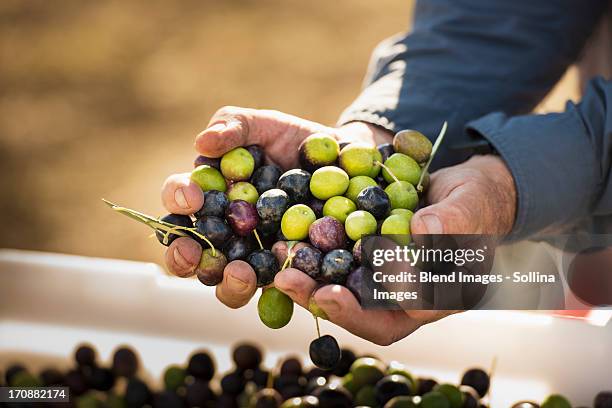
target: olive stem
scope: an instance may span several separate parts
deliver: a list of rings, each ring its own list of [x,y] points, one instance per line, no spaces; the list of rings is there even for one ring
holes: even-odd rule
[[[318,338],[322,337],[321,336],[320,332],[320,328],[319,324],[318,317],[313,315],[314,319],[315,319],[316,327]]]
[[[265,249],[256,230],[255,228],[253,231],[254,236],[255,236],[257,241],[259,245],[261,250]]]
[[[491,379],[492,379],[497,367],[498,356],[494,356],[492,361],[491,366],[489,370],[489,382],[491,385]],[[488,390],[487,391],[487,395],[488,393],[490,397],[491,391],[491,387],[490,386]]]
[[[430,165],[437,151],[443,140],[447,130],[449,122],[445,121],[435,142],[433,146],[432,151],[428,160],[422,170],[420,178],[416,188],[418,192],[422,192],[423,188],[422,183]]]
[[[394,180],[394,181],[399,183],[399,181],[400,181],[388,167],[381,162],[377,161],[376,161],[373,163],[380,165],[383,169],[387,171]]]
[[[191,232],[194,235],[206,242],[212,250],[212,255],[216,257],[216,249],[212,243],[203,235],[198,232],[196,228],[192,228],[176,225],[160,219],[137,211],[126,207],[119,206],[105,199],[101,200],[111,207],[111,209],[129,217],[136,221],[142,223],[155,230],[163,233],[163,243],[167,245],[169,235],[173,234],[181,236],[189,236],[185,231]]]

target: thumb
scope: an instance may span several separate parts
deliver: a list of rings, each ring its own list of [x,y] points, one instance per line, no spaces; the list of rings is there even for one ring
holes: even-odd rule
[[[217,111],[213,116],[206,129],[205,129],[196,136],[195,144],[195,148],[199,154],[213,158],[220,157],[227,152],[237,147],[248,144],[249,138],[249,126],[251,119],[249,109],[234,107],[224,107]]]
[[[472,197],[460,187],[456,189],[453,193],[439,202],[421,209],[414,214],[411,221],[411,233],[416,235],[429,234],[476,234],[480,232],[480,216],[479,211],[476,205],[471,205]]]

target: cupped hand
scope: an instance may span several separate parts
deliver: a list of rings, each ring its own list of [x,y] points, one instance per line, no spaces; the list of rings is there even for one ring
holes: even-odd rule
[[[357,122],[338,128],[334,128],[277,111],[232,107],[224,107],[215,113],[205,129],[196,136],[195,149],[199,154],[209,157],[219,157],[236,147],[257,144],[263,147],[266,154],[266,161],[286,169],[298,167],[298,148],[301,141],[311,134],[321,132],[327,133],[343,141],[362,141],[374,144],[390,140],[390,135],[386,132],[368,124]],[[256,276],[254,270],[244,261],[233,261],[225,268],[223,280],[216,288],[216,294],[220,301],[232,308],[237,308],[246,304],[256,291]],[[162,188],[162,202],[168,212],[178,214],[193,214],[202,207],[204,200],[203,194],[199,186],[190,180],[190,172],[169,176]],[[202,248],[195,240],[184,237],[173,241],[166,251],[165,257],[166,265],[170,272],[178,276],[185,277],[195,274],[201,256]]]

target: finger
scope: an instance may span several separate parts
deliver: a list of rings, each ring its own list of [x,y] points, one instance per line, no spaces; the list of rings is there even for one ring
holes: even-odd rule
[[[330,321],[342,327],[351,333],[380,345],[389,345],[413,332],[421,325],[419,321],[412,319],[402,311],[376,310],[363,310],[357,300],[347,288],[340,285],[328,285],[320,288],[314,294],[314,299],[318,306],[325,311]]]
[[[180,277],[189,277],[195,274],[195,270],[199,263],[202,251],[201,246],[193,239],[186,237],[179,237],[172,242],[165,252],[165,263],[170,273]]]
[[[201,208],[204,202],[204,196],[200,187],[195,183],[191,181],[189,173],[174,174],[167,178],[162,187],[161,198],[162,196],[162,203],[169,212],[175,214],[193,214]]]
[[[279,272],[274,279],[274,286],[290,297],[294,302],[307,309],[309,301],[317,286],[317,282],[303,272],[293,268],[289,268]]]
[[[411,221],[411,232],[416,235],[423,234],[477,234],[482,233],[481,222],[482,215],[481,207],[482,209],[481,197],[470,188],[470,184],[464,184],[453,189],[447,197],[436,203],[423,208],[415,213]]]
[[[204,130],[196,136],[195,145],[196,150],[201,154],[208,157],[220,157],[225,153],[237,147],[246,145],[249,138],[249,133],[250,109],[231,107],[226,107],[219,110],[213,117],[205,130]]]
[[[243,261],[237,260],[229,263],[225,268],[222,282],[216,288],[216,295],[219,300],[227,306],[234,309],[246,305],[255,293],[257,288],[257,278],[255,272],[249,264]]]

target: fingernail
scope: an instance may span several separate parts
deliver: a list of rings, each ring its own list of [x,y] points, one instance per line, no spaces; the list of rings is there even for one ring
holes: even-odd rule
[[[421,220],[425,225],[428,234],[443,234],[443,226],[438,216],[431,214],[422,216]]]
[[[190,208],[185,196],[182,188],[178,188],[175,192],[174,196],[175,200],[175,201],[179,206],[180,207],[184,209],[188,209]]]
[[[218,132],[222,132],[227,126],[225,122],[220,122],[222,123],[218,123],[205,130],[209,131]]]
[[[231,291],[238,292],[244,292],[247,288],[248,290],[248,283],[232,275],[229,275],[227,279],[227,283],[228,287]]]
[[[175,263],[181,267],[182,268],[189,268],[194,267],[183,257],[178,248],[175,248],[173,252],[173,256]]]
[[[321,310],[327,315],[332,315],[336,314],[341,311],[340,310],[340,306],[336,301],[330,300],[326,300],[322,301],[319,301],[316,303]]]

